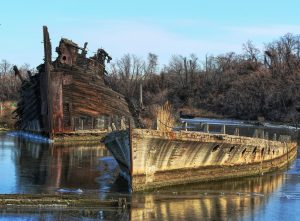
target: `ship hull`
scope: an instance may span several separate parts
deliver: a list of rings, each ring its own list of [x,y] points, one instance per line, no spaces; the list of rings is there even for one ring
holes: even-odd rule
[[[115,132],[109,135],[105,140],[106,145],[121,165],[121,170],[129,176],[133,192],[165,186],[199,182],[203,182],[248,176],[259,175],[286,167],[291,162],[294,160],[297,154],[297,143],[288,141],[284,142],[280,141],[273,141],[255,138],[244,137],[221,134],[212,134],[197,132],[179,131],[173,132],[164,132],[155,130],[139,129],[133,129],[129,131]]]

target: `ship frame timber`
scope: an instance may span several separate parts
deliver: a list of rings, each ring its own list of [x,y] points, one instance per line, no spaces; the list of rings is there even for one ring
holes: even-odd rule
[[[290,141],[273,141],[264,139],[222,134],[212,134],[200,132],[184,131],[162,131],[147,129],[129,129],[131,130],[113,132],[106,137],[104,141],[110,151],[119,163],[121,170],[129,175],[133,191],[138,191],[166,186],[199,182],[204,182],[259,175],[281,169],[289,165],[295,158],[297,154],[297,143]]]
[[[22,83],[20,91],[20,99],[17,105],[16,114],[17,121],[16,126],[17,129],[45,135],[54,140],[64,141],[76,139],[80,136],[80,139],[99,139],[97,135],[102,136],[113,128],[126,128],[132,118],[132,115],[125,97],[119,93],[111,89],[107,81],[105,66],[112,59],[105,50],[101,48],[91,57],[87,57],[87,41],[82,48],[69,39],[62,38],[56,48],[57,55],[56,59],[52,61],[52,48],[48,28],[44,25],[43,30],[44,56],[44,63],[37,67],[38,72],[25,79],[18,75]],[[17,67],[15,67],[16,74],[18,72]]]

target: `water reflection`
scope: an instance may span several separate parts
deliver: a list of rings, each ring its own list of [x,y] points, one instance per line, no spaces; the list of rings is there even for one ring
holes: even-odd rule
[[[0,184],[0,193],[42,193],[54,192],[59,188],[79,188],[87,190],[98,190],[99,186],[98,179],[107,173],[106,164],[108,164],[109,173],[118,173],[117,164],[113,161],[107,162],[111,157],[107,149],[102,144],[84,145],[60,145],[36,143],[25,141],[21,139],[8,137],[1,133],[0,138],[0,165],[3,170],[6,179]]]
[[[300,198],[300,159],[299,154],[297,159],[288,171],[279,171],[274,174],[267,174],[263,176],[209,183],[178,186],[145,193],[129,194],[128,187],[123,179],[118,176],[119,172],[117,164],[105,147],[100,144],[86,145],[58,145],[27,142],[0,133],[0,162],[1,174],[0,193],[56,193],[58,188],[82,189],[84,194],[90,194],[91,197],[108,198],[125,197],[130,203],[130,207],[123,209],[114,208],[78,209],[74,210],[56,209],[48,210],[38,209],[22,209],[18,208],[1,209],[0,220],[139,220],[274,220],[285,217],[284,219],[291,220],[295,217],[300,216],[300,210],[297,203]]]
[[[87,209],[78,209],[74,210],[74,209],[70,210],[66,209],[54,209],[50,210],[42,209],[34,209],[21,208],[17,209],[0,209],[0,220],[26,220],[26,221],[30,220],[34,221],[45,220],[54,221],[58,220],[62,221],[77,220],[109,220],[118,221],[116,220],[126,221],[130,220],[128,211],[125,211],[114,209],[115,208],[103,210]]]
[[[282,187],[285,181],[283,173],[266,176],[242,179],[238,180],[232,180],[225,182],[218,182],[202,184],[173,187],[149,194],[132,196],[132,205],[131,216],[132,220],[193,220],[197,219],[206,220],[238,220],[255,217],[255,212],[265,205],[268,201],[270,195]]]

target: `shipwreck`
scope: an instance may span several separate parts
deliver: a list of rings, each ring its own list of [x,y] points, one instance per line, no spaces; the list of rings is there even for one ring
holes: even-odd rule
[[[94,135],[97,140],[100,132],[108,132],[112,127],[119,128],[123,128],[127,127],[131,119],[131,115],[128,104],[125,99],[124,96],[114,91],[105,84],[105,63],[112,59],[104,49],[98,49],[95,55],[91,57],[87,57],[87,42],[82,48],[72,41],[65,38],[61,39],[59,45],[56,49],[58,55],[56,59],[52,62],[52,49],[48,29],[44,25],[43,30],[44,58],[44,63],[37,67],[38,73],[34,74],[28,73],[28,78],[26,79],[21,75],[16,67],[14,67],[16,75],[18,75],[22,82],[20,93],[20,99],[17,105],[16,113],[17,119],[16,128],[23,131],[27,131],[44,135],[52,139],[68,137],[67,135],[77,134]]]
[[[53,62],[51,44],[47,27],[43,26],[44,42],[44,63],[37,67],[38,73],[34,74],[28,73],[28,78],[24,79],[15,66],[15,72],[22,81],[20,96],[16,111],[17,119],[16,127],[20,130],[28,131],[45,135],[52,139],[64,140],[68,137],[89,136],[100,142],[100,136],[105,136],[102,140],[118,162],[123,175],[129,182],[133,191],[149,189],[164,186],[203,181],[208,181],[257,175],[283,168],[295,159],[297,152],[297,143],[286,136],[280,136],[272,140],[259,137],[243,137],[238,134],[232,135],[225,134],[225,128],[218,134],[209,133],[208,124],[203,132],[187,131],[187,126],[174,130],[174,120],[169,103],[156,109],[156,120],[151,129],[141,127],[140,112],[122,95],[111,89],[105,82],[105,64],[112,59],[105,50],[99,48],[93,57],[87,57],[87,43],[82,47],[68,39],[62,38],[56,50],[58,56]]]
[[[238,134],[232,135],[225,134],[225,127],[218,133],[209,133],[207,124],[203,132],[187,131],[185,126],[177,131],[173,129],[173,120],[170,114],[170,106],[167,104],[157,110],[156,128],[152,129],[131,128],[125,131],[115,131],[107,135],[104,140],[106,146],[114,156],[118,162],[125,178],[130,184],[133,191],[138,191],[166,186],[199,182],[203,182],[258,175],[284,168],[292,162],[296,157],[298,148],[297,143],[292,141],[290,136],[284,135],[270,139],[260,136],[256,133],[255,137],[245,137]]]

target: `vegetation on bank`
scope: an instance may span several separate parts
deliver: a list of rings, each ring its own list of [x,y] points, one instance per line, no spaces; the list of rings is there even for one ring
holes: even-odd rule
[[[14,109],[15,111],[16,106],[16,102],[14,101],[3,101],[5,102],[0,102],[0,131],[6,131],[10,129],[14,128],[15,121],[13,113]]]
[[[300,98],[300,36],[288,34],[279,39],[266,45],[262,52],[250,42],[243,45],[243,54],[238,54],[231,52],[223,55],[208,56],[203,63],[193,54],[188,57],[177,55],[172,57],[169,64],[158,70],[158,57],[154,54],[149,54],[147,62],[142,60],[133,55],[126,55],[112,64],[107,79],[112,88],[123,94],[136,105],[138,105],[139,85],[143,84],[144,105],[146,110],[150,110],[146,114],[150,113],[153,105],[164,103],[168,99],[176,110],[194,111],[201,110],[200,116],[221,116],[246,120],[255,120],[263,118],[270,121],[275,121],[295,124],[299,122]]]
[[[19,89],[21,85],[21,81],[14,74],[13,65],[6,60],[2,60],[0,63],[0,131],[5,131],[13,128],[15,123],[13,112],[15,110],[18,98],[19,98]],[[23,78],[26,79],[27,75],[31,73],[29,65],[25,64],[20,69],[20,73]]]
[[[288,34],[266,45],[262,51],[256,48],[250,41],[243,45],[243,53],[237,54],[233,52],[216,56],[207,56],[205,61],[200,61],[196,55],[192,54],[187,57],[180,55],[174,55],[170,60],[169,64],[159,69],[159,61],[157,55],[150,53],[146,61],[134,55],[128,54],[112,63],[108,68],[108,73],[105,80],[113,89],[121,93],[136,107],[140,107],[139,98],[139,86],[143,86],[143,114],[145,118],[151,119],[156,106],[165,103],[168,99],[178,114],[181,109],[185,113],[205,117],[226,117],[247,120],[255,120],[262,118],[271,121],[283,122],[295,124],[300,121],[299,113],[300,109],[300,36]],[[20,80],[15,78],[12,65],[3,59],[0,63],[0,102],[18,99],[18,90],[20,86]],[[6,121],[12,118],[6,113],[0,116],[0,126],[11,127],[13,120]],[[26,78],[29,66],[25,65],[20,68],[22,75]]]

